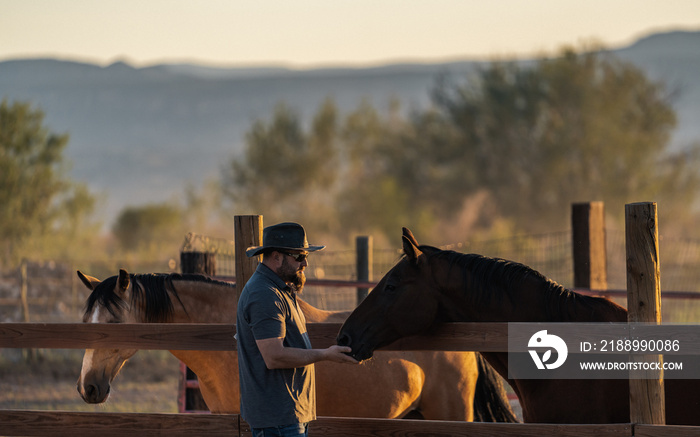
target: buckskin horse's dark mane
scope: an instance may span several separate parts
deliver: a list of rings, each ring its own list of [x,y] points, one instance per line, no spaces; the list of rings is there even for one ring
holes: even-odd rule
[[[183,305],[172,282],[177,281],[186,281],[221,284],[222,282],[214,280],[202,275],[190,274],[130,274],[130,281],[132,285],[132,291],[129,304],[133,306],[141,303],[144,319],[148,323],[169,322],[174,312],[172,294],[181,305]],[[91,313],[94,307],[98,303],[109,311],[114,317],[118,317],[116,309],[125,307],[126,303],[113,291],[117,285],[118,276],[113,276],[101,282],[91,293],[86,302],[84,318]]]
[[[475,254],[464,254],[447,250],[442,250],[429,246],[420,246],[421,250],[426,249],[427,257],[446,261],[449,265],[450,272],[455,267],[461,269],[464,273],[464,283],[465,289],[469,289],[477,304],[488,302],[495,299],[497,305],[511,293],[518,293],[526,279],[536,281],[541,292],[546,294],[546,301],[550,303],[545,309],[549,320],[554,321],[567,321],[569,314],[576,310],[589,311],[607,301],[573,292],[528,266],[523,264],[499,258],[493,258]]]

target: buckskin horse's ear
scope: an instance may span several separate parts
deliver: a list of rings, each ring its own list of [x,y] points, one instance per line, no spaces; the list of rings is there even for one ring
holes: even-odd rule
[[[124,292],[128,289],[130,281],[130,279],[129,275],[127,271],[123,269],[120,269],[118,279],[118,286],[120,290],[120,291]]]
[[[99,285],[101,281],[93,277],[84,274],[80,271],[78,269],[77,274],[83,283],[89,290],[93,290]]]
[[[418,257],[423,254],[414,242],[406,236],[402,236],[403,246],[404,252],[409,260],[414,264],[418,264]]]

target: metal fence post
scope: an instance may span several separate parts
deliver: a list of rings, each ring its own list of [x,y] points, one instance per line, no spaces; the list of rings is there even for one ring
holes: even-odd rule
[[[356,239],[356,257],[357,279],[359,281],[369,282],[373,274],[372,270],[373,266],[373,240],[371,236],[358,236]],[[357,287],[357,305],[359,305],[364,299],[368,295],[369,289],[365,287]]]
[[[572,204],[572,241],[573,255],[574,287],[596,290],[607,290],[607,267],[604,202],[588,202]]]

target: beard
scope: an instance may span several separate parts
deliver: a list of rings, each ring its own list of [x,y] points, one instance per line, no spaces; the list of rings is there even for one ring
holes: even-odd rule
[[[306,281],[305,273],[302,269],[298,270],[289,263],[285,257],[280,268],[277,273],[279,277],[293,289],[295,293],[300,294],[303,292],[303,288]]]

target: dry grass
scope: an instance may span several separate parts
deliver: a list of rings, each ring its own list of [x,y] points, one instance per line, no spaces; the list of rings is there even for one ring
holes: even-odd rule
[[[141,412],[176,413],[179,375],[179,361],[166,351],[140,351],[128,362],[114,381],[109,399],[105,404],[91,405],[84,402],[76,390],[76,383],[81,367],[82,351],[70,350],[34,350],[37,356],[31,360],[20,350],[3,349],[0,353],[0,409],[58,410],[92,412]]]

